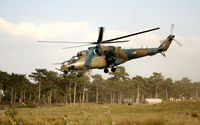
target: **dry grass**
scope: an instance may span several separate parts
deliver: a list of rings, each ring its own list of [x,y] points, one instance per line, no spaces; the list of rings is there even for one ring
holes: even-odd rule
[[[23,125],[200,125],[200,102],[180,102],[176,103],[166,103],[155,105],[142,105],[144,104],[130,106],[123,104],[124,105],[112,104],[99,105],[93,104],[70,105],[56,106],[44,106],[37,108],[19,108],[8,110],[10,109],[4,110],[0,110],[0,125],[7,125],[23,123]]]

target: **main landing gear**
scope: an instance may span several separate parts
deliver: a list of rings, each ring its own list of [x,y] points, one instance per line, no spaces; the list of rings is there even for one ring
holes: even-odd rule
[[[104,73],[108,73],[109,71],[107,67],[105,70],[104,68]],[[117,71],[116,70],[116,68],[112,67],[111,70],[113,72]]]
[[[112,67],[111,70],[113,72],[117,71],[116,70],[116,68]]]
[[[110,71],[107,69],[108,68],[104,69],[104,73],[108,73]]]

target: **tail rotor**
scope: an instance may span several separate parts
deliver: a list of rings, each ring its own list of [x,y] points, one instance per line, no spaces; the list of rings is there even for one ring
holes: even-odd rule
[[[170,35],[168,37],[169,40],[171,40],[175,41],[178,46],[182,47],[182,45],[179,41],[175,39],[175,35],[173,35],[174,30],[175,26],[175,24],[171,24],[170,31]],[[161,40],[160,42],[161,44],[166,40]]]
[[[171,24],[170,32],[170,36],[174,36],[173,39],[177,44],[178,45],[181,47],[182,47],[182,45],[179,41],[175,39],[175,35],[173,35],[174,30],[175,26],[174,24]]]
[[[178,46],[182,47],[182,44],[175,39],[175,35],[173,34],[175,26],[174,24],[171,24],[170,30],[170,34],[167,38],[167,39],[160,41],[161,45],[159,47],[160,50],[159,50],[161,54],[165,57],[165,53],[163,52],[167,51],[172,41],[175,41]]]

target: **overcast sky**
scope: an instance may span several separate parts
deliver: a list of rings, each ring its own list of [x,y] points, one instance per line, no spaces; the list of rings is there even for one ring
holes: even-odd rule
[[[194,81],[200,81],[200,13],[200,1],[198,0],[142,0],[103,0],[99,1],[91,0],[17,0],[0,0],[0,70],[2,71],[18,73],[28,73],[33,72],[35,68],[47,68],[49,71],[59,67],[52,64],[54,63],[61,62],[70,58],[78,52],[84,49],[87,49],[87,47],[63,50],[62,47],[72,46],[72,44],[53,44],[37,43],[36,40],[51,40],[74,41],[96,41],[98,36],[98,27],[103,26],[106,28],[104,39],[107,39],[130,33],[138,32],[142,30],[156,27],[160,27],[160,30],[128,38],[132,42],[125,44],[113,44],[124,48],[158,47],[160,43],[159,41],[166,38],[169,34],[170,24],[175,24],[174,34],[176,35],[176,39],[184,45],[181,48],[174,41],[166,53],[166,59],[160,54],[150,57],[146,57],[130,61],[124,64],[122,64],[130,75],[130,77],[137,75],[148,77],[154,72],[161,72],[164,76],[179,80],[183,77],[188,77]],[[94,73],[103,73],[103,71],[93,70]]]

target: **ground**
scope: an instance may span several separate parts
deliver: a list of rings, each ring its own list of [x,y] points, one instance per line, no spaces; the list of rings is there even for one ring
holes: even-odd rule
[[[61,104],[49,106],[41,106],[37,108],[18,108],[12,109],[8,108],[0,111],[0,125],[10,125],[14,124],[27,125],[200,125],[200,101],[186,101],[182,102],[171,102],[159,104],[150,105],[144,104],[134,104],[130,106],[126,104],[74,104],[76,105],[71,104],[63,105]]]

